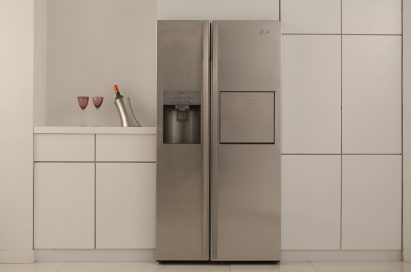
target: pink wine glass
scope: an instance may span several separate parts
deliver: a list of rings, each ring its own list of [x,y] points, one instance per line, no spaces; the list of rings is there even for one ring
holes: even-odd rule
[[[79,105],[82,110],[83,114],[82,112],[82,126],[86,126],[85,123],[85,109],[87,108],[89,100],[89,97],[85,96],[78,96],[77,99]]]
[[[98,112],[103,102],[104,98],[105,97],[98,96],[94,96],[93,98],[92,96],[93,103],[97,111]],[[96,119],[96,123],[98,127],[98,115],[99,115],[97,112]]]

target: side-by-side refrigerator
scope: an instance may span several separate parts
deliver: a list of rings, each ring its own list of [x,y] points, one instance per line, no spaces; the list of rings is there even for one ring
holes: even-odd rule
[[[280,108],[280,22],[274,21],[158,21],[158,116],[157,155],[157,261],[280,261],[280,191]]]

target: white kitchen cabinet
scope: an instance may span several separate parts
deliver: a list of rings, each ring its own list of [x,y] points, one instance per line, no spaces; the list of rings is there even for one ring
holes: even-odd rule
[[[83,134],[34,134],[34,161],[94,161],[95,152],[94,151],[94,135]]]
[[[95,180],[94,175],[95,170],[94,163],[35,163],[34,178],[34,249],[90,249],[94,248],[94,185]]]
[[[341,37],[332,35],[290,35],[283,36],[282,53],[282,90],[281,94],[282,104],[282,153],[340,153],[341,149]]]
[[[342,57],[342,72],[343,76],[342,83],[342,141],[343,153],[390,154],[401,154],[401,148],[401,41],[401,37],[393,36],[357,36],[343,36]]]
[[[258,3],[254,0],[244,0],[240,1],[236,0],[199,0],[195,1],[189,0],[157,0],[157,19],[160,20],[279,20],[279,4],[280,0],[258,0]]]
[[[319,33],[326,34],[339,34],[341,30],[341,0],[284,0],[281,3],[281,17],[283,33],[304,33],[315,34]]]
[[[283,250],[336,250],[340,248],[340,223],[341,191],[341,156],[337,155],[282,155],[282,235],[281,242]]]
[[[342,164],[342,250],[397,250],[401,249],[401,175],[402,160],[401,155],[344,155]]]
[[[155,163],[97,163],[96,176],[96,249],[151,249],[155,248],[155,221],[156,183],[155,176],[156,168]]]
[[[401,34],[402,30],[401,24],[402,12],[402,0],[342,0],[342,30],[344,34]]]
[[[156,136],[152,134],[126,135],[102,135],[98,134],[96,137],[96,160],[102,162],[102,161],[109,162],[117,161],[132,162],[156,162]]]
[[[34,156],[37,160],[34,170],[35,204],[34,217],[35,236],[34,245],[35,249],[106,249],[153,249],[155,245],[155,203],[156,199],[155,178],[156,141],[155,128],[87,128],[46,127],[34,129],[36,146]]]

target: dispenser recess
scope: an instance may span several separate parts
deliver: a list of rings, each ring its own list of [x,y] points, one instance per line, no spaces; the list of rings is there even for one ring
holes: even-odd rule
[[[163,91],[163,144],[201,144],[201,91]]]

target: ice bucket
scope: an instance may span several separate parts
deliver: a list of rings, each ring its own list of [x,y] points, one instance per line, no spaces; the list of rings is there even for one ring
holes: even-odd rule
[[[114,103],[117,109],[120,116],[121,124],[122,127],[140,127],[141,125],[140,123],[135,116],[132,109],[131,102],[130,98],[128,97],[122,97],[124,98],[116,99]]]

